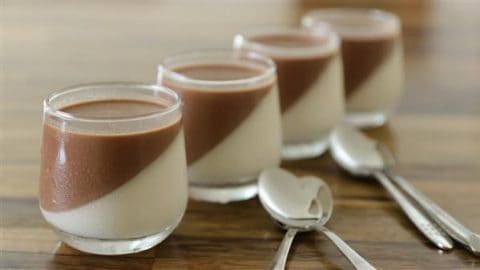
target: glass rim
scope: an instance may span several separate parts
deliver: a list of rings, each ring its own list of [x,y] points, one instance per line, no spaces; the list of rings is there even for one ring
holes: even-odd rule
[[[337,34],[329,24],[319,22],[318,27],[312,28],[297,26],[267,26],[261,27],[247,31],[242,34],[235,35],[233,43],[234,47],[238,49],[242,48],[242,45],[247,45],[246,49],[250,49],[257,50],[262,52],[269,53],[274,56],[290,56],[295,57],[319,55],[334,52],[339,48],[339,38]],[[319,43],[319,44],[306,47],[284,47],[276,45],[263,44],[260,42],[253,41],[249,38],[259,35],[267,35],[269,34],[305,34],[321,38],[325,38],[326,43]]]
[[[178,94],[174,91],[164,86],[149,84],[129,82],[101,82],[103,83],[80,84],[62,88],[49,94],[43,101],[44,114],[49,114],[67,121],[76,121],[96,123],[113,123],[146,120],[167,115],[179,109],[182,103]],[[150,90],[153,92],[162,92],[173,98],[173,104],[169,105],[163,110],[137,116],[128,116],[115,118],[87,117],[74,116],[73,114],[62,111],[58,108],[54,108],[52,104],[56,98],[58,98],[63,95],[70,94],[74,92],[83,91],[93,88],[107,89],[110,88],[120,88],[137,89]]]
[[[190,50],[173,54],[163,58],[157,69],[158,73],[157,75],[161,74],[170,80],[184,84],[192,85],[200,88],[211,87],[232,87],[242,85],[251,85],[268,80],[276,74],[276,67],[274,62],[269,58],[261,54],[251,51],[242,51],[233,49],[217,48],[210,48],[206,49]],[[236,59],[233,57],[241,55],[247,57],[240,60],[250,60],[265,65],[265,70],[260,74],[246,78],[230,80],[210,80],[196,79],[171,70],[168,63],[170,61],[174,61],[183,58],[189,60],[200,59],[204,56],[222,56],[223,60]]]
[[[400,25],[400,20],[398,16],[391,12],[375,8],[364,8],[342,7],[331,7],[327,8],[316,9],[308,12],[303,16],[301,21],[303,26],[316,28],[315,27],[320,24],[328,24],[341,36],[347,32],[335,26],[335,24],[328,21],[328,17],[351,16],[349,15],[357,16],[361,16],[362,19],[366,19],[370,22],[392,23],[392,27],[377,31],[376,34],[398,32]],[[350,26],[352,30],[359,29],[371,29],[374,27],[360,26]]]

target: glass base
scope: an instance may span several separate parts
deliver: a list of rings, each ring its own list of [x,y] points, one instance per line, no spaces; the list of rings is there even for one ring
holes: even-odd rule
[[[256,196],[258,192],[257,179],[249,182],[236,185],[210,186],[204,186],[194,185],[190,184],[189,189],[189,197],[195,200],[211,202],[218,203],[223,203],[223,204],[235,201],[241,201],[250,199]]]
[[[323,154],[328,149],[329,145],[329,132],[318,139],[310,142],[294,144],[285,144],[282,148],[282,160],[292,160],[305,159],[317,157]]]
[[[348,124],[352,125],[359,128],[370,128],[377,127],[381,126],[387,122],[389,115],[389,113],[385,112],[347,112],[347,114],[345,118],[345,122]]]
[[[136,253],[149,249],[161,242],[171,234],[179,222],[173,226],[171,226],[159,233],[147,236],[137,238],[119,239],[101,239],[84,237],[71,234],[63,231],[57,230],[56,231],[62,241],[69,246],[81,251],[93,254],[104,255],[120,255]]]

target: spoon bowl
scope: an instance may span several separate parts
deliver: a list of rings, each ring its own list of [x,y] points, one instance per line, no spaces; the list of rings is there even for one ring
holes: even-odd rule
[[[376,142],[370,140],[366,140],[364,134],[357,132],[352,128],[347,126],[339,126],[333,132],[331,138],[330,151],[337,164],[349,173],[355,176],[360,176],[365,177],[372,176],[373,172],[382,170],[385,166],[383,158],[377,151],[378,145]]]
[[[308,231],[319,225],[324,225],[329,219],[333,210],[333,197],[329,187],[324,181],[319,178],[309,176],[298,178],[287,171],[275,168],[266,170],[259,176],[259,197],[261,203],[266,210],[275,220],[288,227],[292,227],[302,231]]]

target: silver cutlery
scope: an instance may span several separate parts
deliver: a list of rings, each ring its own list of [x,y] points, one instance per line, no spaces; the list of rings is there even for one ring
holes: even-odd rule
[[[285,269],[285,265],[290,247],[297,232],[310,231],[315,230],[322,233],[336,245],[339,250],[343,253],[356,269],[363,270],[372,270],[376,269],[338,236],[324,226],[331,216],[333,209],[333,199],[328,185],[319,178],[311,176],[298,178],[287,171],[277,168],[263,170],[259,178],[259,197],[262,204],[266,210],[278,223],[282,228],[287,230],[281,244],[268,269],[275,270],[280,270]]]
[[[331,137],[331,141],[330,150],[335,161],[343,168],[351,174],[355,176],[371,176],[376,178],[398,204],[407,216],[418,229],[437,247],[444,250],[449,250],[453,248],[453,241],[436,223],[431,220],[408,199],[392,182],[386,173],[388,166],[384,163],[383,154],[379,152],[377,143],[350,126],[340,126],[335,129]]]

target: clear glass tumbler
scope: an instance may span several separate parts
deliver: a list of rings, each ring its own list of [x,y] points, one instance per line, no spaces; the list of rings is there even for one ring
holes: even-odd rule
[[[233,44],[234,48],[242,50],[252,50],[272,58],[276,64],[282,115],[283,142],[282,159],[299,159],[317,157],[328,149],[330,131],[343,120],[344,112],[344,98],[342,65],[339,50],[339,38],[329,27],[317,28],[312,30],[292,27],[271,27],[269,28],[259,28],[250,32],[235,36]]]
[[[158,69],[158,83],[179,92],[184,104],[183,110],[190,191],[190,197],[200,200],[225,203],[231,201],[245,200],[254,197],[257,193],[257,177],[263,168],[278,166],[280,161],[281,141],[281,128],[278,95],[274,63],[269,59],[254,53],[248,53],[231,50],[201,50],[165,57]]]
[[[403,85],[404,80],[403,61],[403,55],[400,20],[393,14],[384,11],[373,9],[327,8],[309,12],[303,18],[302,24],[309,28],[323,27],[326,23],[330,25],[337,31],[341,38],[341,47],[344,72],[346,99],[346,121],[359,127],[371,127],[383,125],[396,108],[404,92]]]
[[[123,84],[100,84],[72,87],[52,94],[44,100],[43,138],[41,156],[41,168],[39,194],[40,208],[44,217],[56,230],[62,241],[75,248],[90,253],[112,255],[139,252],[155,245],[167,237],[179,223],[185,211],[188,198],[187,172],[180,99],[176,93],[164,87],[153,85]]]

